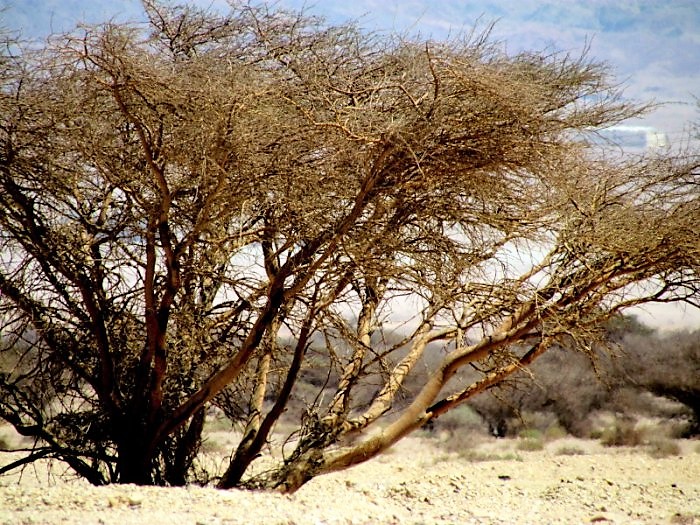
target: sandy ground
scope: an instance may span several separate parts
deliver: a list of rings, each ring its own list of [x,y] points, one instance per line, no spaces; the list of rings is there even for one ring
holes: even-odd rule
[[[214,525],[219,524],[426,524],[441,523],[464,524],[571,524],[581,523],[648,524],[700,524],[700,442],[681,442],[681,454],[659,459],[653,458],[641,449],[605,448],[592,441],[556,440],[539,451],[519,451],[516,440],[491,440],[476,448],[468,447],[469,454],[448,453],[436,445],[436,438],[413,437],[405,439],[387,454],[350,470],[312,480],[294,495],[284,495],[197,487],[179,488],[160,488],[129,486],[93,487],[83,482],[62,479],[57,468],[51,477],[44,468],[26,469],[23,474],[0,477],[0,524]],[[0,464],[6,463],[8,458],[0,456]]]

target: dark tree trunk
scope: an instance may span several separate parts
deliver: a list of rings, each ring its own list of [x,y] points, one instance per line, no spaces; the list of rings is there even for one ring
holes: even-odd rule
[[[241,443],[236,450],[235,454],[228,467],[218,484],[218,488],[227,489],[238,486],[243,475],[258,453],[261,447],[256,446],[257,438],[261,433],[257,432],[258,433],[246,435]]]
[[[131,420],[125,416],[121,421],[120,427],[116,429],[117,441],[117,462],[116,466],[117,482],[124,484],[151,485],[155,483],[154,474],[154,448],[149,446],[144,422]]]
[[[137,442],[133,439],[128,442],[118,446],[117,472],[118,478],[118,482],[124,484],[151,485],[154,483],[153,472],[153,462],[146,452],[146,445],[144,441]]]
[[[205,419],[205,411],[202,407],[193,417],[186,431],[178,441],[175,451],[174,459],[171,465],[166,465],[167,479],[168,484],[175,486],[183,486],[188,482],[187,475],[198,452],[201,444],[201,437]]]

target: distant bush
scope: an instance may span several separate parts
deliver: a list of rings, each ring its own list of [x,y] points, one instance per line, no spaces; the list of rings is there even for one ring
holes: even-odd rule
[[[535,438],[533,437],[520,439],[517,444],[517,449],[521,451],[539,451],[544,449],[544,442],[542,436]]]
[[[643,433],[635,425],[634,421],[625,420],[615,421],[613,425],[603,430],[600,440],[603,445],[610,447],[617,447],[624,446],[635,447],[641,445],[644,441]]]
[[[631,420],[644,417],[665,421],[673,437],[689,437],[700,434],[700,362],[700,332],[682,332],[660,335],[629,316],[611,320],[608,330],[609,348],[596,348],[589,356],[562,348],[547,352],[531,366],[531,375],[523,373],[510,382],[492,390],[492,396],[479,396],[469,403],[481,417],[493,436],[516,436],[524,428],[535,428],[543,432],[550,428],[559,436],[567,433],[578,437],[603,439],[612,443],[620,440],[633,445],[635,440],[626,422],[613,428],[597,427],[597,414],[608,412],[623,415]]]
[[[700,331],[694,332],[678,332],[662,337],[643,337],[638,334],[630,334],[624,339],[623,344],[626,351],[623,370],[630,383],[638,389],[682,404],[686,409],[676,416],[686,415],[688,419],[687,433],[685,437],[700,435],[700,381]]]
[[[557,424],[553,424],[546,429],[544,436],[546,441],[552,441],[556,440],[561,439],[567,436],[567,433],[565,429]]]
[[[484,421],[473,408],[465,404],[450,411],[433,421],[432,426],[432,430],[437,431],[444,431],[452,433],[457,432],[483,432],[484,426]]]
[[[541,440],[543,437],[542,432],[537,429],[528,428],[530,429],[524,429],[520,431],[518,436],[522,439],[534,439]]]

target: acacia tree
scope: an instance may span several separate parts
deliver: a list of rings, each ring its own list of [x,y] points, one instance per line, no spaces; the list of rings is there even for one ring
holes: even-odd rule
[[[600,323],[622,309],[650,301],[686,301],[697,305],[699,250],[696,228],[700,214],[696,158],[668,153],[634,159],[612,155],[590,138],[594,131],[639,114],[642,109],[624,102],[603,65],[561,54],[507,54],[484,34],[474,34],[445,43],[367,35],[353,25],[333,26],[304,15],[235,4],[226,16],[144,0],[148,24],[106,24],[55,37],[40,49],[10,50],[2,58],[0,142],[0,274],[3,368],[0,378],[0,417],[36,442],[26,456],[3,470],[43,457],[57,458],[94,483],[185,484],[192,476],[207,407],[224,396],[241,408],[246,430],[218,484],[296,490],[314,476],[346,468],[376,456],[405,435],[521,369],[554,344],[589,345]],[[265,449],[302,373],[320,365],[337,378],[323,383],[301,418],[296,441],[278,467],[252,479],[245,471]],[[443,346],[419,391],[406,393],[402,387],[437,341]],[[480,380],[466,385],[449,381],[468,364],[480,370]]]

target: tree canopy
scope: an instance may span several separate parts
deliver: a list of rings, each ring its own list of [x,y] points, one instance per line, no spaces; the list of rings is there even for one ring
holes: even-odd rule
[[[585,57],[538,52],[509,55],[483,32],[439,42],[366,34],[352,24],[332,26],[312,16],[235,3],[227,16],[144,0],[148,24],[105,24],[55,36],[38,49],[9,44],[0,62],[0,317],[1,336],[0,417],[37,442],[22,463],[42,457],[58,458],[94,483],[182,484],[192,480],[207,407],[224,406],[244,423],[244,433],[219,486],[247,485],[293,491],[314,476],[354,465],[384,451],[403,436],[519,370],[549,348],[560,345],[590,348],[603,321],[625,308],[651,301],[684,301],[698,307],[700,190],[697,155],[663,150],[633,158],[597,140],[595,131],[638,115],[646,108],[626,102],[606,68]],[[258,477],[245,476],[250,464],[262,453],[291,398],[306,400],[294,443],[278,467]],[[429,355],[433,366],[420,390],[408,392],[403,383]],[[468,364],[479,370],[479,380],[464,385],[449,380]],[[300,392],[300,377],[322,370],[312,394]]]

